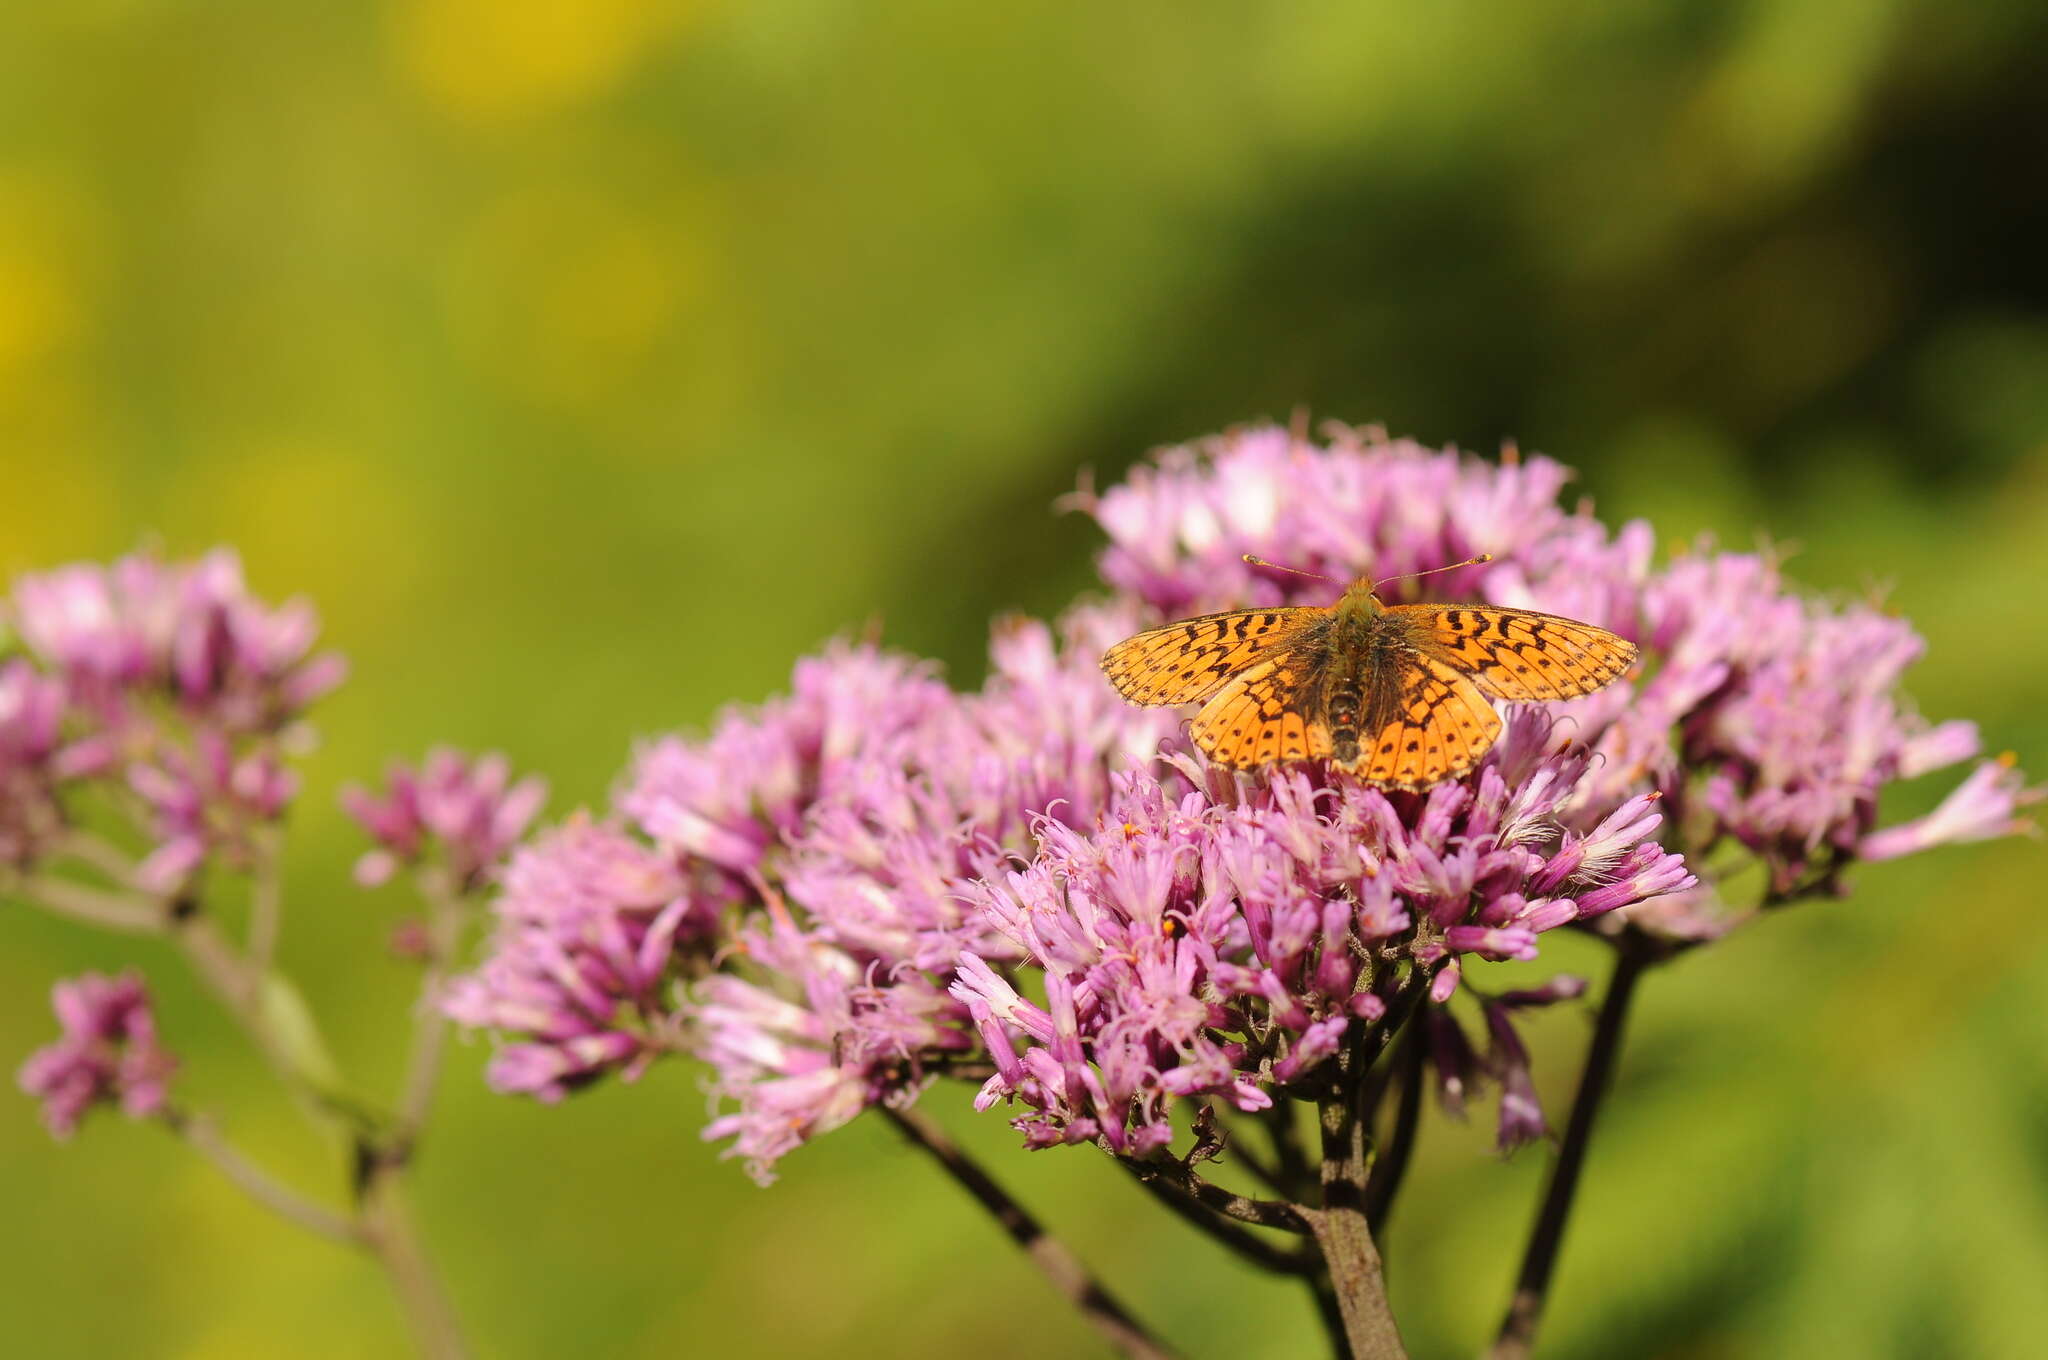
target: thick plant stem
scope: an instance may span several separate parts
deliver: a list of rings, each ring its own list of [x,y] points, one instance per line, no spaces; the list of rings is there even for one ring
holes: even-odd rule
[[[1406,1360],[1406,1352],[1387,1297],[1381,1262],[1361,1208],[1319,1211],[1311,1221],[1330,1272],[1331,1286],[1343,1328],[1343,1337],[1352,1360]]]
[[[1307,1216],[1311,1230],[1323,1255],[1351,1360],[1405,1360],[1406,1354],[1387,1296],[1381,1260],[1367,1220],[1365,1193],[1368,1163],[1365,1132],[1352,1091],[1345,1089],[1323,1104],[1321,1114],[1324,1144],[1323,1207]]]
[[[1619,948],[1567,1124],[1525,1252],[1514,1293],[1491,1352],[1492,1360],[1522,1360],[1530,1354],[1599,1109],[1609,1089],[1636,983],[1655,958],[1653,950],[1624,938]]]
[[[1120,1354],[1139,1360],[1168,1360],[1174,1353],[1131,1315],[1077,1259],[971,1159],[932,1120],[914,1110],[876,1107],[915,1145],[934,1158],[952,1177],[989,1211],[1052,1284]]]
[[[1305,1278],[1320,1318],[1331,1343],[1333,1360],[1354,1360],[1349,1340],[1345,1316],[1335,1288],[1327,1274],[1320,1271]]]
[[[1353,1360],[1405,1360],[1406,1354],[1386,1291],[1383,1266],[1368,1219],[1369,1137],[1365,1097],[1372,1069],[1394,1034],[1407,1023],[1428,979],[1419,970],[1404,981],[1383,1021],[1357,1034],[1335,1060],[1336,1078],[1320,1103],[1322,1207],[1305,1215],[1323,1256],[1342,1327],[1342,1343]]]

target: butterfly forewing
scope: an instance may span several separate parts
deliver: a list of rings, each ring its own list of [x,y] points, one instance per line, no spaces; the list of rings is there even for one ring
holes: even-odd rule
[[[1386,613],[1399,617],[1419,646],[1470,677],[1484,694],[1516,702],[1563,700],[1594,692],[1620,676],[1634,662],[1637,648],[1620,637],[1591,625],[1552,615],[1510,609],[1427,604],[1394,607]]]
[[[1142,704],[1175,704],[1199,702],[1219,693],[1237,675],[1261,660],[1293,647],[1318,619],[1327,618],[1328,609],[1301,607],[1235,611],[1193,618],[1138,634],[1112,647],[1102,658],[1102,667],[1114,687],[1125,699]]]

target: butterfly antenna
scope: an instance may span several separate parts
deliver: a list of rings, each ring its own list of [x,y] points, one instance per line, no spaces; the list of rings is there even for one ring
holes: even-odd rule
[[[1277,564],[1253,555],[1244,554],[1242,560],[1248,564],[1309,578],[1344,584],[1335,578]]]
[[[1390,581],[1412,578],[1487,563],[1493,560],[1493,554],[1483,553],[1462,562],[1412,573],[1407,573],[1389,577],[1375,583],[1375,590]]]

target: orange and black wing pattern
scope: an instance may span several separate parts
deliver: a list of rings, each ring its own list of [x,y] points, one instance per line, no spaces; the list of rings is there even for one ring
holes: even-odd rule
[[[1233,611],[1192,618],[1135,635],[1111,647],[1101,659],[1101,667],[1118,693],[1135,704],[1162,705],[1200,702],[1215,696],[1238,674],[1293,647],[1303,632],[1330,611],[1320,608],[1299,607]]]
[[[1635,646],[1605,630],[1558,616],[1495,607],[1416,604],[1375,611],[1368,632],[1331,632],[1335,611],[1312,607],[1233,611],[1185,620],[1127,638],[1104,654],[1101,667],[1123,698],[1147,705],[1202,703],[1189,735],[1213,763],[1233,769],[1252,769],[1287,761],[1323,760],[1370,783],[1417,791],[1470,772],[1494,743],[1502,727],[1491,701],[1554,701],[1588,694],[1619,678],[1637,658]]]
[[[1493,744],[1502,726],[1499,716],[1474,682],[1447,662],[1423,652],[1405,649],[1389,653],[1369,679],[1356,756],[1340,767],[1370,783],[1417,791],[1469,772]]]
[[[1559,616],[1496,607],[1424,604],[1395,607],[1387,611],[1404,625],[1415,646],[1470,677],[1482,692],[1494,698],[1518,702],[1565,700],[1590,693],[1620,677],[1637,658],[1636,646],[1601,628]]]
[[[1213,763],[1235,769],[1251,769],[1288,760],[1329,758],[1332,748],[1331,728],[1310,707],[1308,696],[1314,691],[1314,656],[1297,651],[1259,662],[1230,680],[1205,706],[1191,725],[1190,737]]]

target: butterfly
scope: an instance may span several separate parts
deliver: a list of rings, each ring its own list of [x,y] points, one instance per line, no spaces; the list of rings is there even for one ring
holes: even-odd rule
[[[1496,740],[1502,723],[1490,700],[1525,702],[1569,699],[1596,691],[1623,675],[1638,655],[1633,644],[1599,627],[1553,615],[1501,607],[1428,603],[1386,606],[1368,578],[1353,583],[1334,606],[1249,609],[1203,615],[1137,634],[1108,649],[1100,665],[1123,698],[1141,705],[1204,704],[1189,729],[1194,743],[1216,765],[1245,770],[1291,760],[1321,760],[1374,784],[1417,791],[1470,772]]]

